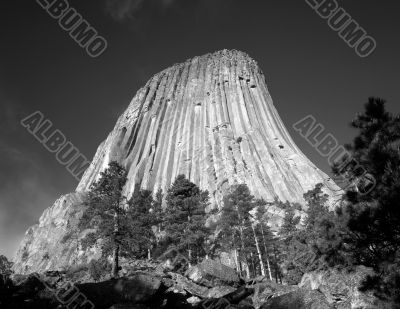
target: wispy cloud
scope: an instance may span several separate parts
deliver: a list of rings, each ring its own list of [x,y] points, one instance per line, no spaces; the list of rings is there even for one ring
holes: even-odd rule
[[[176,0],[106,0],[105,4],[106,6],[106,11],[114,20],[119,21],[123,21],[137,18],[140,11],[145,5],[149,4],[154,7],[160,9],[165,9],[170,7],[174,4]]]
[[[106,10],[112,18],[118,21],[123,21],[123,20],[132,18],[137,11],[142,7],[144,0],[107,0],[106,3]]]

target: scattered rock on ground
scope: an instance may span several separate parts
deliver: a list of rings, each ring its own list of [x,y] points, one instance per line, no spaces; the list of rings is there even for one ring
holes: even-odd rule
[[[220,298],[235,291],[236,289],[230,286],[218,286],[209,289],[206,294],[206,298]]]
[[[214,260],[207,259],[195,266],[189,268],[185,274],[186,276],[194,282],[205,286],[212,287],[223,285],[238,286],[240,281],[239,277],[234,269]]]
[[[335,309],[327,301],[324,295],[320,292],[316,290],[299,289],[299,290],[275,297],[270,299],[259,308],[261,309]]]
[[[98,283],[86,283],[77,285],[78,289],[90,300],[95,304],[96,308],[107,308],[115,304],[128,302],[131,303],[144,303],[151,300],[151,299],[157,292],[160,288],[161,284],[161,278],[147,273],[139,273],[127,278],[114,279]]]
[[[370,293],[364,293],[359,291],[359,288],[362,282],[368,275],[372,275],[373,273],[372,269],[362,266],[358,266],[355,270],[351,271],[330,269],[325,271],[317,271],[308,273],[304,275],[298,287],[321,291],[325,296],[328,302],[341,309],[354,308],[361,308],[366,309],[379,308],[383,305]]]
[[[193,305],[198,303],[202,300],[201,299],[195,296],[193,296],[187,299],[187,301],[188,303]]]
[[[173,285],[173,286],[169,288],[176,293],[180,292],[181,293],[186,294],[185,291],[191,294],[192,295],[198,296],[202,298],[206,298],[207,296],[208,288],[203,286],[198,285],[180,274],[170,273],[174,280]]]

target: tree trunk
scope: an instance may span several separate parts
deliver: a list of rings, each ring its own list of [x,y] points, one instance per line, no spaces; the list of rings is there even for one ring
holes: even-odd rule
[[[255,229],[253,224],[252,227],[252,228],[255,241],[257,251],[259,259],[261,274],[263,276],[265,276],[266,275],[265,268],[263,261],[261,252],[258,240],[256,234]]]
[[[243,254],[243,262],[245,266],[246,272],[246,278],[249,279],[250,277],[249,264],[248,266],[247,258],[245,254],[246,250],[245,249],[244,242],[243,227],[241,226],[239,227],[240,235],[241,247]]]
[[[115,241],[113,252],[112,277],[114,278],[118,278],[119,268],[119,241],[118,237],[119,229],[119,208],[118,210],[119,205],[115,206],[117,207],[114,212],[114,243]]]
[[[236,267],[238,273],[241,274],[241,267],[238,254],[238,251],[235,247],[234,251],[234,255],[235,259]]]
[[[257,276],[255,263],[254,261],[254,257],[253,252],[250,252],[251,260],[252,270],[252,274],[250,274],[254,277],[253,278]]]
[[[118,277],[119,269],[119,245],[116,245],[114,248],[113,253],[113,257],[112,272],[112,276],[113,278],[117,278]]]
[[[192,255],[192,251],[189,247],[188,252],[188,262],[189,260],[188,265],[190,267],[191,267]]]
[[[272,281],[273,280],[272,276],[271,267],[270,265],[269,256],[267,248],[266,241],[262,225],[261,226],[261,230],[263,239],[263,243],[266,257],[268,270],[270,280]]]
[[[238,255],[238,251],[235,245],[235,238],[233,234],[232,235],[232,243],[235,247],[234,248],[234,256],[236,267],[237,272],[240,274],[241,274],[241,269]],[[219,257],[220,261],[221,261],[220,255]]]
[[[277,257],[276,248],[274,245],[274,254],[275,260],[276,276],[276,281],[278,284],[278,277],[281,285],[282,284],[282,280],[279,269],[278,264]]]
[[[245,247],[244,244],[244,238],[243,231],[244,221],[241,217],[239,210],[238,205],[236,205],[236,210],[238,215],[239,221],[239,229],[240,235],[241,247],[243,254],[243,263],[245,264],[246,272],[246,278],[248,279],[250,278],[249,267],[247,260]]]

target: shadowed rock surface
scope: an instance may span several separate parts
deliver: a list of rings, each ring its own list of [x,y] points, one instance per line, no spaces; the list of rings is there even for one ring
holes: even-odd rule
[[[335,307],[331,306],[327,301],[322,293],[316,290],[303,290],[301,289],[296,291],[273,298],[269,300],[263,305],[259,309],[334,309]]]

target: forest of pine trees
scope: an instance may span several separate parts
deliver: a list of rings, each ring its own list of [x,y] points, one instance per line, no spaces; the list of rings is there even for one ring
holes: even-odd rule
[[[180,174],[166,193],[165,200],[166,206],[162,208],[163,193],[158,191],[155,197],[151,191],[136,188],[132,197],[128,201],[122,194],[123,185],[126,181],[126,171],[116,162],[111,162],[108,168],[102,173],[100,178],[92,187],[86,202],[87,207],[80,223],[80,229],[88,229],[89,231],[81,242],[84,249],[96,245],[101,247],[104,257],[113,256],[112,276],[117,277],[120,257],[128,257],[137,259],[156,258],[173,246],[188,259],[190,265],[200,263],[203,259],[217,257],[220,252],[233,252],[237,272],[248,278],[260,275],[267,276],[272,280],[278,280],[280,273],[277,257],[279,243],[267,224],[268,220],[264,201],[255,199],[245,184],[233,186],[229,194],[225,196],[222,209],[207,212],[209,196],[207,191],[201,191],[198,187]]]
[[[384,100],[370,97],[363,113],[358,114],[351,124],[359,132],[352,144],[347,145],[347,150],[354,159],[343,168],[343,162],[337,162],[333,167],[333,174],[346,178],[351,185],[346,187],[341,206],[334,210],[328,207],[327,195],[323,193],[323,184],[318,184],[304,195],[306,204],[302,206],[281,201],[265,202],[252,196],[246,184],[233,185],[224,197],[221,209],[210,210],[208,191],[203,191],[182,175],[178,176],[167,192],[152,192],[138,188],[128,201],[123,195],[122,190],[126,180],[126,170],[116,162],[111,162],[108,169],[101,174],[101,178],[93,185],[86,202],[87,207],[79,227],[91,230],[81,242],[83,247],[96,245],[101,246],[104,257],[113,256],[112,276],[118,275],[120,257],[147,259],[159,257],[172,246],[180,251],[189,260],[189,265],[198,263],[205,259],[218,257],[221,252],[231,252],[237,272],[246,279],[261,275],[277,282],[297,284],[306,272],[330,268],[342,268],[351,269],[358,265],[364,265],[375,269],[376,275],[364,282],[363,289],[372,291],[381,298],[396,303],[400,302],[400,118],[386,111]],[[267,209],[272,206],[279,208],[284,215],[279,231],[272,231],[268,224],[270,218]],[[368,171],[368,175],[360,175],[360,164]]]

